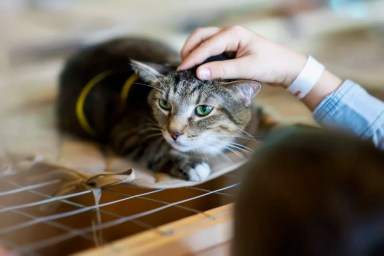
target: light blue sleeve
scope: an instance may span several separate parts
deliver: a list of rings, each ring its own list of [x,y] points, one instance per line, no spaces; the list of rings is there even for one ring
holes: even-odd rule
[[[325,98],[316,108],[313,113],[313,115],[316,121],[323,126],[327,127],[340,128],[351,132],[361,137],[369,139],[380,149],[384,149],[384,103],[366,92],[361,86],[347,79],[338,90]]]

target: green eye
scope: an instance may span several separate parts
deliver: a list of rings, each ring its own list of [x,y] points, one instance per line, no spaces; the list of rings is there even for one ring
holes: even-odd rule
[[[196,115],[200,116],[201,117],[206,116],[212,112],[213,108],[212,106],[206,105],[200,105],[196,107],[195,111]]]
[[[159,99],[159,106],[163,109],[168,111],[169,110],[172,108],[171,104],[167,101],[163,99]]]

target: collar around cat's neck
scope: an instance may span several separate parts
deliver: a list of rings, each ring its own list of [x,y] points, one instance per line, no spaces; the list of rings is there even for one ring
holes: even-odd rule
[[[96,136],[97,134],[96,129],[92,128],[88,121],[84,111],[84,107],[85,101],[92,88],[93,88],[101,81],[112,73],[112,71],[105,71],[100,73],[90,80],[84,87],[80,93],[78,98],[76,102],[76,116],[79,123],[83,130],[87,133],[92,136]],[[138,74],[132,74],[125,82],[122,88],[120,95],[122,106],[124,106],[129,93],[131,87],[135,82],[138,78]]]

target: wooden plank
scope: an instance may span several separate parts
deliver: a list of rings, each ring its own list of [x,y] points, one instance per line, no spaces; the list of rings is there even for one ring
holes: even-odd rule
[[[222,244],[219,244],[202,251],[200,251],[195,255],[198,256],[230,256],[231,242],[229,241]]]
[[[136,235],[116,241],[99,248],[96,248],[75,254],[78,256],[103,256],[107,255],[122,256],[128,255],[132,256],[161,255],[180,255],[197,254],[202,251],[230,241],[232,236],[232,214],[233,204],[229,204],[205,212],[202,214],[197,214],[169,224],[164,225],[158,228],[140,233]]]

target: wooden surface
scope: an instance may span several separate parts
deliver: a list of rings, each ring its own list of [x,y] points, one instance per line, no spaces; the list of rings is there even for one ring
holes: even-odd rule
[[[229,244],[232,234],[232,211],[233,205],[229,204],[204,212],[204,214],[197,214],[160,227],[156,229],[145,232],[113,242],[103,247],[92,249],[75,255],[80,256],[103,256],[108,255],[121,256],[125,255],[136,256],[165,255],[221,255],[223,256],[228,255]]]

